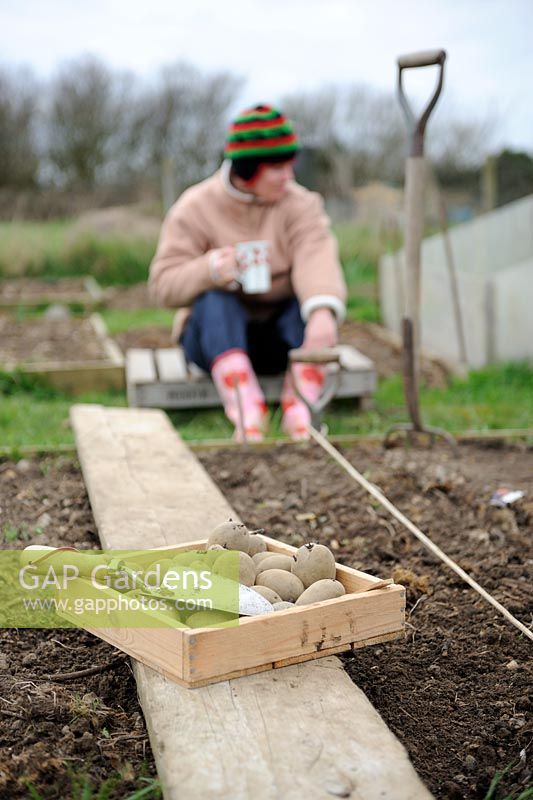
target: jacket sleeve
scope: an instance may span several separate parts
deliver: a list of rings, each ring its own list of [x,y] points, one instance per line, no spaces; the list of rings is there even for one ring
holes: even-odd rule
[[[319,307],[331,307],[339,320],[343,319],[347,292],[345,281],[339,260],[337,243],[330,229],[330,221],[324,210],[322,198],[315,192],[306,192],[299,200],[290,217],[288,230],[292,259],[291,279],[294,291],[300,303],[304,321],[312,309]]]
[[[159,305],[171,307],[190,306],[197,297],[214,286],[210,278],[208,262],[210,252],[206,235],[198,221],[194,206],[183,196],[169,211],[163,223],[156,253],[150,267],[149,282],[150,294]]]

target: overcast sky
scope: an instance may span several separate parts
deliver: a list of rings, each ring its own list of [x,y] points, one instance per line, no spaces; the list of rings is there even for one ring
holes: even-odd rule
[[[496,115],[499,134],[494,143],[533,151],[533,0],[225,0],[0,0],[0,64],[4,66],[30,66],[42,78],[51,75],[61,61],[89,53],[100,57],[113,67],[129,69],[144,77],[154,73],[160,65],[184,59],[207,71],[227,69],[246,79],[238,106],[274,101],[294,90],[312,90],[327,84],[365,83],[377,88],[392,89],[396,83],[396,56],[412,51],[442,47],[448,51],[445,90],[439,116],[453,111],[464,117]],[[410,89],[418,99],[430,90],[434,78],[428,69],[408,75]]]

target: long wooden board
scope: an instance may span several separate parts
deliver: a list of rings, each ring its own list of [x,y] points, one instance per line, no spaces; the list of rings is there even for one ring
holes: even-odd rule
[[[334,656],[263,672],[196,689],[183,689],[148,667],[133,661],[138,690],[166,800],[249,800],[299,800],[303,797],[319,800],[343,797],[359,800],[425,800],[432,798],[417,776],[404,749]],[[71,414],[80,460],[102,544],[108,548],[165,546],[197,539],[222,519],[237,515],[160,411],[77,405]]]

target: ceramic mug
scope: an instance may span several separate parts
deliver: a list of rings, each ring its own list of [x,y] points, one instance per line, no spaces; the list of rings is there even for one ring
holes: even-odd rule
[[[250,294],[261,294],[269,291],[271,287],[271,279],[270,266],[268,257],[269,243],[267,240],[258,240],[238,243],[235,245],[236,259],[238,267],[238,276],[237,280],[241,283],[243,291]]]

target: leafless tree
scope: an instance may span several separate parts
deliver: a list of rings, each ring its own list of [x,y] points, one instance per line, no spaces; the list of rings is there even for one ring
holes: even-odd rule
[[[0,186],[25,187],[34,185],[37,179],[38,161],[35,136],[38,90],[37,85],[30,73],[26,71],[12,71],[3,68],[0,72]]]
[[[123,115],[126,105],[126,89],[122,77],[115,74],[103,63],[92,57],[85,57],[63,65],[49,87],[49,103],[47,111],[47,141],[46,154],[58,183],[75,187],[93,188],[106,177],[106,172],[113,172],[113,165],[123,139]]]
[[[171,161],[175,172],[177,192],[206,176],[218,166],[221,156],[228,110],[237,95],[242,83],[240,79],[226,72],[204,74],[190,64],[179,62],[161,69],[155,83],[144,91],[137,101],[130,132],[132,148],[136,153],[136,161],[153,175],[158,175],[165,161]]]

